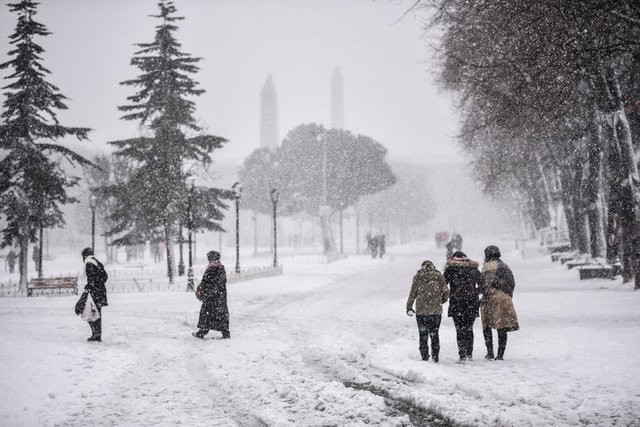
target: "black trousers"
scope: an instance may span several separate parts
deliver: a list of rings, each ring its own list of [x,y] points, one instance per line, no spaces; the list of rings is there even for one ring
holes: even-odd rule
[[[419,334],[419,350],[423,360],[427,360],[429,357],[429,337],[431,341],[432,350],[431,355],[438,359],[440,347],[439,338],[439,329],[441,322],[441,315],[417,315],[416,318]]]
[[[88,322],[92,332],[92,336],[95,337],[101,337],[102,327],[102,321],[101,306],[96,304],[100,318],[93,322]]]
[[[460,359],[472,357],[474,339],[473,326],[476,319],[476,315],[464,315],[460,316],[454,316],[453,319],[456,330],[457,342],[459,355]]]
[[[497,330],[498,338],[498,355],[502,357],[506,349],[507,341],[507,331],[503,329]],[[493,346],[492,329],[490,328],[483,329],[483,334],[485,341],[486,346],[489,353],[493,354]]]

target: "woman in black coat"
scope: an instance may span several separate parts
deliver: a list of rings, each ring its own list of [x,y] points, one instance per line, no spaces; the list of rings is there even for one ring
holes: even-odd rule
[[[196,292],[199,299],[203,302],[200,312],[197,332],[191,333],[194,337],[202,339],[211,330],[216,330],[222,332],[222,338],[230,338],[229,323],[229,313],[227,303],[226,281],[227,282],[225,267],[220,263],[220,253],[216,251],[210,251],[207,255],[209,263],[204,273],[203,278]]]
[[[479,294],[483,293],[484,281],[482,274],[478,269],[479,263],[469,259],[463,251],[455,251],[451,259],[447,260],[444,276],[450,287],[450,296],[448,314],[453,319],[456,330],[458,349],[460,361],[472,360],[474,335],[472,326],[479,315]]]

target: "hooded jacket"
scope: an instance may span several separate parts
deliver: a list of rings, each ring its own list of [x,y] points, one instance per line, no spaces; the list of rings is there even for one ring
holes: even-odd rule
[[[417,315],[442,315],[442,304],[448,300],[449,296],[449,290],[446,284],[444,277],[435,267],[431,261],[425,261],[414,277],[408,299],[406,305],[407,312],[412,308],[415,300],[415,311]]]
[[[479,294],[483,293],[484,285],[484,280],[482,274],[478,269],[479,263],[469,259],[466,257],[457,257],[447,260],[444,276],[446,281],[450,287],[450,300],[448,312],[448,317],[479,317]]]

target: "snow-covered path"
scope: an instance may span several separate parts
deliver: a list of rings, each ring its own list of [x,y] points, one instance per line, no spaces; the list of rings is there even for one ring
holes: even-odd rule
[[[517,277],[515,299],[522,330],[510,335],[505,362],[485,362],[480,325],[476,322],[475,361],[459,365],[452,321],[443,316],[441,364],[419,361],[415,320],[404,315],[404,305],[413,273],[425,257],[441,263],[442,254],[426,244],[392,249],[385,261],[354,257],[328,265],[285,265],[285,276],[228,285],[232,340],[221,340],[216,332],[202,342],[189,335],[195,328],[199,304],[193,295],[179,292],[110,295],[110,306],[104,309],[104,343],[85,343],[90,328],[72,314],[75,297],[0,299],[0,425],[404,425],[414,424],[563,425],[640,425],[640,374],[636,368],[640,346],[640,294],[616,281],[578,281],[574,271],[567,271],[544,258],[525,260],[504,254]],[[467,251],[472,258],[480,258],[480,245]]]

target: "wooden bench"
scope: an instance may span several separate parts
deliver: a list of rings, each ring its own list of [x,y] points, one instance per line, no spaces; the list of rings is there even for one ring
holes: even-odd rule
[[[614,279],[617,275],[621,274],[621,270],[619,266],[615,265],[593,265],[587,266],[578,267],[580,280],[601,278],[604,279]]]
[[[58,290],[59,294],[62,290],[69,291],[73,291],[74,294],[78,294],[77,282],[78,278],[77,276],[67,276],[65,277],[35,278],[32,278],[27,285],[27,296],[29,297],[33,296],[35,291],[41,291]]]

